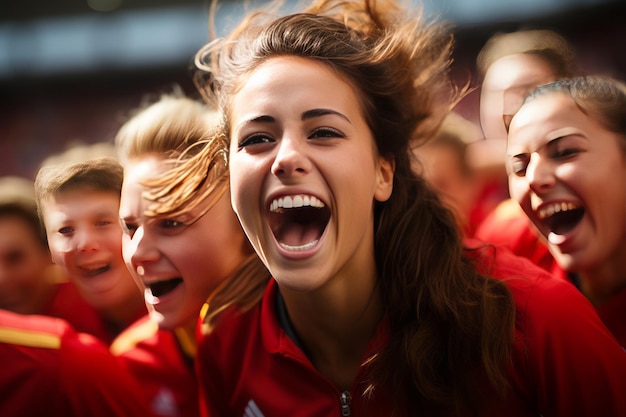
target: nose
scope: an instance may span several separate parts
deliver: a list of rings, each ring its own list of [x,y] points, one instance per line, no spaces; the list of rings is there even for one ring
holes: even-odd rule
[[[81,252],[97,251],[99,248],[99,246],[97,234],[91,232],[91,231],[83,229],[75,232],[76,234],[77,249]]]
[[[292,138],[284,138],[279,141],[277,153],[271,168],[272,173],[278,177],[288,177],[306,174],[310,169],[310,162],[306,154],[306,139]]]
[[[539,194],[553,187],[556,181],[553,167],[548,159],[542,158],[537,154],[535,153],[531,155],[529,163],[526,169],[526,177],[530,187],[535,193]]]
[[[159,257],[159,252],[155,245],[153,240],[143,227],[138,227],[135,231],[132,237],[127,240],[123,241],[123,251],[126,262],[131,264],[135,269],[148,263],[157,261]]]

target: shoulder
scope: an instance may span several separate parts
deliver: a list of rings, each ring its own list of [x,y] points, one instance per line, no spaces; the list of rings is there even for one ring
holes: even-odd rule
[[[116,356],[123,355],[143,344],[150,344],[155,342],[159,335],[160,331],[157,323],[146,315],[138,320],[127,328],[115,338],[110,347],[110,351]]]
[[[223,365],[231,362],[236,366],[247,353],[254,351],[258,353],[269,350],[268,342],[273,344],[280,331],[274,308],[275,294],[277,287],[273,279],[268,284],[262,299],[258,304],[246,311],[242,311],[236,306],[232,306],[220,314],[215,324],[211,330],[202,334],[200,338],[197,358],[200,363],[219,363]]]
[[[118,365],[104,344],[92,336],[76,332],[65,320],[44,316],[22,316],[0,310],[0,354],[3,364],[3,371],[0,375],[0,392],[16,392],[11,397],[11,402],[0,401],[0,414],[19,406],[25,415],[40,405],[45,405],[45,415],[58,416],[89,415],[95,417],[137,415],[148,409],[140,400],[127,398],[139,393],[135,382]],[[15,389],[15,381],[24,381],[19,386],[19,394]]]
[[[70,326],[63,320],[45,316],[33,315],[24,316],[0,309],[0,355],[6,362],[15,365],[14,369],[21,365],[22,371],[28,372],[35,366],[38,370],[38,377],[46,378],[51,375],[55,376],[61,366],[60,361],[60,352],[66,342],[66,334],[75,335]]]

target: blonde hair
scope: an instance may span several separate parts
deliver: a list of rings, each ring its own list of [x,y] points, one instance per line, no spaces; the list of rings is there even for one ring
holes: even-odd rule
[[[145,214],[149,216],[176,216],[190,212],[199,207],[198,218],[207,213],[213,206],[229,189],[227,154],[228,143],[216,132],[221,119],[217,111],[203,103],[185,96],[179,91],[172,94],[164,94],[155,102],[145,102],[118,131],[115,140],[121,160],[125,162],[133,159],[152,154],[162,155],[172,168],[143,183],[148,189],[142,196],[151,202]],[[264,288],[270,275],[248,242],[246,249],[249,255],[232,277],[224,281],[208,298],[207,323],[212,323],[214,317],[237,300],[240,307],[246,309],[258,302],[261,295],[260,288]],[[193,159],[194,163],[190,167],[187,162]],[[202,158],[193,158],[200,154]]]

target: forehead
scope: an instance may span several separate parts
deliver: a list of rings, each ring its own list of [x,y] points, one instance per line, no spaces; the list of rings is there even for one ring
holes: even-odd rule
[[[290,104],[282,100],[279,104],[271,98],[279,91],[288,92],[287,99],[291,102],[297,101],[303,104],[315,102],[315,106],[340,105],[350,101],[349,107],[354,107],[354,101],[360,102],[357,90],[346,76],[323,62],[314,59],[292,56],[277,56],[268,59],[253,70],[243,81],[233,100],[234,107],[238,109],[250,106],[268,105],[286,107]]]
[[[510,137],[514,136],[521,130],[531,128],[535,130],[542,130],[549,129],[565,125],[579,125],[588,120],[588,116],[581,111],[571,97],[564,93],[558,92],[549,92],[541,95],[524,104],[513,118],[511,122],[509,134]]]
[[[147,154],[144,156],[131,159],[126,162],[124,166],[124,181],[122,189],[123,194],[129,183],[136,184],[147,179],[156,177],[161,174],[166,170],[167,166],[164,156],[156,154]]]
[[[85,186],[87,187],[75,188],[60,192],[47,198],[42,204],[42,211],[47,222],[54,221],[65,221],[73,219],[84,218],[96,215],[108,215],[113,211],[117,211],[119,204],[120,196],[116,191],[106,190],[101,190]]]
[[[530,54],[515,54],[503,57],[494,62],[487,71],[483,83],[482,88],[487,90],[500,91],[518,87],[537,86],[554,80],[555,76],[554,71],[546,61],[538,55]]]

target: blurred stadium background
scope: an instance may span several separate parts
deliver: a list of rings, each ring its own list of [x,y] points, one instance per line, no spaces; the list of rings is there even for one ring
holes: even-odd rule
[[[32,178],[44,158],[73,144],[110,141],[130,110],[136,107],[147,94],[152,96],[171,90],[176,83],[190,94],[196,93],[190,79],[193,54],[209,40],[208,19],[210,0],[1,0],[0,10],[0,175],[19,175]],[[507,32],[525,28],[543,28],[556,30],[573,43],[585,72],[599,72],[626,79],[626,0],[424,0],[425,11],[453,22],[457,38],[454,71],[460,79],[475,79],[475,57],[486,40],[495,32]],[[235,25],[244,12],[244,1],[221,0],[218,15],[218,35]],[[458,111],[469,120],[478,121],[477,94],[472,92],[459,106]],[[247,1],[253,5],[262,1]]]

